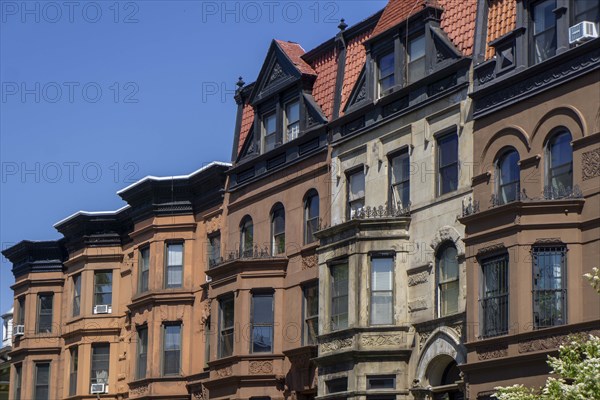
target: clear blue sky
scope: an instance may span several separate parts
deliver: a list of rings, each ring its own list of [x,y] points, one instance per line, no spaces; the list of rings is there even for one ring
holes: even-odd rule
[[[0,1],[0,154],[2,167],[0,193],[0,239],[3,249],[23,239],[46,240],[61,237],[52,224],[79,210],[95,211],[117,209],[124,204],[114,192],[147,175],[168,175],[187,174],[213,160],[229,161],[236,111],[232,93],[239,75],[248,83],[255,80],[272,38],[295,41],[308,50],[335,35],[340,17],[351,25],[384,8],[386,1],[157,1],[61,1]],[[11,307],[12,300],[10,263],[3,258],[0,270],[0,313]]]

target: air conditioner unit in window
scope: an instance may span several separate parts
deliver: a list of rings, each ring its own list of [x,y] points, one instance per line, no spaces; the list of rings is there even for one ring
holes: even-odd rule
[[[569,43],[574,44],[581,43],[598,37],[598,33],[596,25],[594,22],[587,21],[583,21],[569,28]]]
[[[25,333],[24,325],[16,325],[13,332],[14,336],[23,336]]]
[[[110,306],[108,305],[97,305],[95,306],[94,307],[94,314],[105,314],[110,313]]]
[[[90,394],[100,394],[107,393],[108,389],[108,385],[107,385],[104,383],[98,383],[94,384],[91,384]]]

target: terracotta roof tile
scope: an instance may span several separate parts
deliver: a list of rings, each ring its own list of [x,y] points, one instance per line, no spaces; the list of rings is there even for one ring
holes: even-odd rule
[[[486,42],[486,59],[490,59],[494,56],[495,52],[494,48],[487,45],[490,42],[515,29],[516,23],[516,0],[491,0],[489,5],[488,12],[487,37]]]
[[[254,111],[252,105],[246,104],[243,109],[242,116],[240,134],[238,144],[238,154],[240,153],[243,146],[254,121]]]
[[[316,102],[318,103],[326,117],[330,120],[333,112],[334,96],[337,72],[337,52],[334,47],[324,52],[318,57],[311,61],[312,68],[316,71],[317,77],[314,83],[312,94]]]
[[[376,36],[382,33],[405,20],[410,16],[422,10],[427,2],[427,0],[390,0],[386,6],[380,19],[373,32],[373,36]]]
[[[299,44],[292,42],[277,40],[275,40],[279,46],[287,55],[299,71],[303,74],[316,75],[315,70],[300,57],[305,54],[305,51]]]
[[[344,71],[344,75],[341,98],[341,109],[343,110],[364,66],[366,59],[366,52],[363,44],[372,34],[373,30],[370,29],[353,38],[348,42],[346,56],[346,61]]]
[[[477,0],[390,0],[383,13],[373,33],[373,37],[397,25],[405,20],[410,16],[422,10],[427,5],[438,7],[443,9],[441,27],[458,49],[466,56],[470,56],[473,52],[474,30],[477,7]]]

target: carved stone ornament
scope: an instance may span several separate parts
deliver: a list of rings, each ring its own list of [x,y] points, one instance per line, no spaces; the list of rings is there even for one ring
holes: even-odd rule
[[[487,255],[491,253],[494,253],[506,250],[504,243],[497,243],[484,247],[480,248],[477,252],[477,256],[479,257],[483,255]]]
[[[272,361],[251,361],[249,364],[249,373],[254,375],[259,374],[269,374],[273,372],[273,366]]]
[[[222,217],[219,213],[219,215],[212,217],[205,222],[207,234],[210,234],[220,230]]]
[[[402,334],[390,335],[380,334],[378,335],[374,335],[362,336],[361,341],[361,345],[370,347],[393,346],[398,346],[404,344],[405,342],[404,336]]]
[[[209,396],[208,391],[201,383],[199,390],[193,392],[193,395],[195,399],[202,400],[209,400]]]
[[[271,74],[268,79],[267,86],[268,86],[286,77],[287,76],[286,74],[279,63],[275,63],[272,70]]]
[[[408,309],[410,313],[411,313],[427,309],[428,307],[428,303],[426,298],[422,297],[408,302]]]
[[[136,386],[130,389],[129,393],[130,391],[131,396],[140,396],[144,394],[148,393],[149,389],[149,384],[141,384],[143,385]]]
[[[415,286],[420,284],[425,283],[428,281],[430,273],[429,269],[427,269],[414,274],[409,275],[408,278],[408,286]]]
[[[555,349],[571,340],[573,334],[563,334],[559,335],[555,335],[542,337],[541,338],[531,339],[518,343],[518,349],[519,353],[523,353],[536,351],[547,350],[551,350]],[[593,330],[588,332],[580,333],[576,335],[585,335],[592,334],[590,335],[600,336],[600,330]]]
[[[508,354],[508,348],[506,344],[501,344],[499,345],[489,346],[478,348],[477,349],[478,356],[478,360],[488,360],[502,357],[506,357]]]
[[[318,264],[318,256],[316,254],[305,257],[302,258],[302,270],[310,269],[315,268]]]
[[[457,334],[459,338],[462,338],[463,324],[461,323],[459,323],[453,326],[452,327]]]
[[[419,346],[422,350],[425,344],[432,332],[430,331],[426,331],[424,332],[420,332],[419,335]]]
[[[216,375],[220,378],[222,378],[230,376],[233,374],[232,367],[233,366],[229,366],[216,370]]]
[[[582,180],[587,180],[596,177],[600,176],[600,148],[583,153],[582,154]]]
[[[321,352],[329,352],[338,350],[351,347],[353,343],[353,339],[351,338],[347,338],[343,339],[335,339],[328,342],[322,344],[321,347]]]

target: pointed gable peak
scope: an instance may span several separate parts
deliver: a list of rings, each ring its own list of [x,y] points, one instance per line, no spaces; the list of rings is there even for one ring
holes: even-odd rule
[[[274,41],[297,69],[301,73],[307,75],[316,75],[315,70],[306,62],[301,58],[305,53],[305,51],[300,44],[294,42],[275,39]]]

